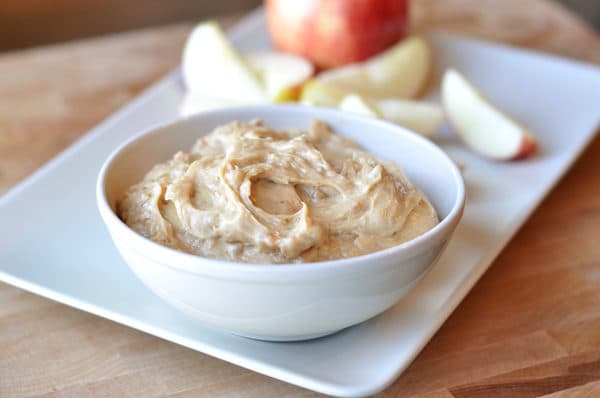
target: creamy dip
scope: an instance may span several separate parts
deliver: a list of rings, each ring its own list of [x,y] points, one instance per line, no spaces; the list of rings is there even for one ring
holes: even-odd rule
[[[421,192],[409,182],[397,164],[382,161],[362,150],[357,143],[333,133],[325,123],[316,120],[308,130],[274,131],[260,121],[247,123],[233,122],[218,128],[198,140],[189,153],[179,152],[169,161],[154,166],[142,180],[128,189],[118,204],[118,212],[123,221],[140,234],[163,245],[205,257],[253,263],[313,262],[356,256],[387,248],[409,240],[431,229],[438,221],[435,210]]]

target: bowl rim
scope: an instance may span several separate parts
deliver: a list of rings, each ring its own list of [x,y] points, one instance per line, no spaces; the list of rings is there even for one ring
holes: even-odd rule
[[[382,258],[406,252],[413,253],[411,257],[419,253],[418,249],[428,241],[452,228],[461,218],[465,203],[465,184],[461,173],[454,161],[438,146],[428,139],[413,131],[393,123],[363,115],[349,113],[334,109],[302,105],[248,105],[207,111],[185,117],[180,117],[142,130],[116,147],[105,160],[99,172],[96,184],[96,193],[97,205],[103,221],[110,230],[114,228],[129,239],[134,246],[144,248],[143,252],[136,250],[138,254],[169,267],[195,274],[203,273],[207,270],[211,273],[235,275],[242,273],[263,274],[267,269],[270,273],[283,274],[292,272],[296,275],[304,273],[313,273],[322,270],[336,271],[339,267],[349,271],[355,267],[362,267],[365,262],[377,262]],[[107,174],[115,160],[128,148],[148,136],[161,134],[181,124],[196,122],[210,116],[224,116],[231,115],[231,121],[246,118],[235,115],[253,111],[259,113],[271,112],[278,113],[301,112],[313,118],[348,119],[377,128],[389,130],[394,128],[394,134],[413,140],[442,158],[451,172],[457,192],[452,207],[446,216],[430,230],[406,242],[367,254],[340,259],[305,263],[300,262],[279,264],[267,263],[247,263],[210,258],[188,253],[162,245],[143,236],[126,225],[117,215],[108,202],[106,195],[106,180]],[[166,255],[169,262],[163,261]]]

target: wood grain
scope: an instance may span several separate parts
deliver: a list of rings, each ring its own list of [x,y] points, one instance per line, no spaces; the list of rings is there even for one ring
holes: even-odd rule
[[[461,398],[466,397],[600,397],[600,240],[600,139],[595,140],[498,258],[494,264],[406,372],[379,397]],[[315,397],[319,394],[295,387],[5,285],[0,283],[0,397]],[[192,25],[186,24],[0,55],[0,193],[8,189],[129,100],[178,63],[182,44]],[[418,31],[441,28],[554,53],[600,64],[600,40],[580,21],[550,0],[418,0],[413,3],[413,27]]]
[[[113,0],[54,0],[50,1],[40,0],[3,0],[0,12],[0,25],[2,33],[0,37],[0,51],[49,44],[67,40],[79,39],[103,34],[168,24],[186,19],[198,19],[213,15],[220,15],[253,8],[260,4],[260,0],[189,1],[185,0],[129,0],[125,1]]]

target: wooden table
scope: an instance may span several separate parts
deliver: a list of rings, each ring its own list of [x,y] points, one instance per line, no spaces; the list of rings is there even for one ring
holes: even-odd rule
[[[553,397],[600,397],[600,171],[600,139],[596,139],[498,258],[494,264],[406,372],[381,397],[528,397],[549,394]],[[0,397],[70,397],[141,396],[195,397],[199,396],[292,397],[318,395],[113,323],[0,283]],[[0,55],[0,194],[28,175],[86,131],[128,101],[178,63],[183,42],[192,25],[186,24]],[[416,0],[413,13],[415,30],[442,28],[538,49],[600,64],[600,40],[581,21],[549,0]]]

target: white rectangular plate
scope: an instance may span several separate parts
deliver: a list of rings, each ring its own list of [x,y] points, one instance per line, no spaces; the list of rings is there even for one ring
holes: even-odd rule
[[[404,370],[459,303],[511,237],[593,137],[600,122],[600,70],[595,67],[513,48],[436,33],[429,36],[436,55],[438,71],[450,66],[459,68],[499,105],[521,120],[537,134],[541,143],[540,155],[529,160],[511,163],[500,163],[483,160],[456,144],[448,128],[443,129],[440,144],[456,159],[466,166],[465,173],[468,190],[465,215],[442,259],[409,296],[383,315],[329,337],[302,343],[272,343],[250,340],[207,328],[181,314],[156,297],[135,278],[116,252],[102,223],[95,205],[94,186],[101,163],[117,145],[143,128],[175,117],[183,91],[177,70],[97,127],[58,157],[0,199],[2,234],[0,241],[0,280],[30,291],[256,371],[310,389],[337,396],[361,396],[374,393],[386,387]],[[245,50],[270,46],[260,11],[248,18],[230,33],[238,48]]]

